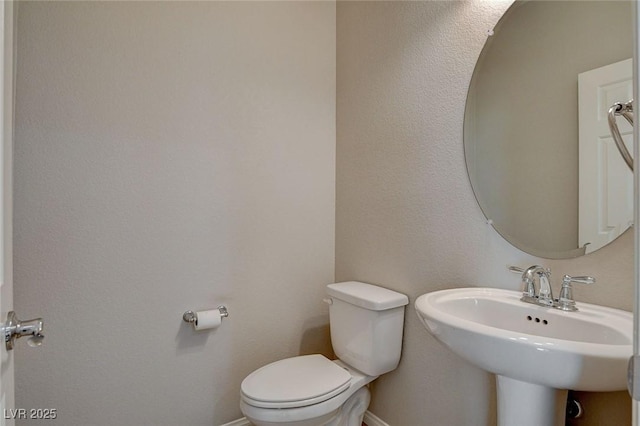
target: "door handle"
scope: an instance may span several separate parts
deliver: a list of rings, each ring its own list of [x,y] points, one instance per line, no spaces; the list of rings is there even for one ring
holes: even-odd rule
[[[41,345],[44,338],[43,329],[44,321],[40,318],[33,319],[25,321],[20,321],[17,317],[14,311],[10,311],[7,316],[7,320],[1,329],[3,329],[5,344],[8,351],[13,350],[16,339],[26,336],[31,336],[27,341],[28,345],[33,347]]]

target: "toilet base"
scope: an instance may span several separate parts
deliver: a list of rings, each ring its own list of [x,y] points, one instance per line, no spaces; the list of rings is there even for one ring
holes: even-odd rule
[[[338,415],[330,422],[325,425],[329,426],[361,426],[362,424],[364,415],[370,403],[370,392],[367,387],[362,387],[356,392],[342,405],[338,411]]]
[[[327,426],[332,424],[331,422],[335,420],[337,416],[336,415],[337,409],[336,412],[331,413],[324,415],[320,417],[309,419],[301,421],[283,422],[274,422],[268,421],[258,420],[250,416],[244,416],[252,423],[249,423],[253,426]]]

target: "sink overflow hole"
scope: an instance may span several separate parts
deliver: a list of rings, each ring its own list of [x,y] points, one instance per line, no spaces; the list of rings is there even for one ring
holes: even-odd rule
[[[536,317],[535,318],[529,315],[526,317],[528,321],[532,321],[533,320],[537,323],[543,322],[542,323],[547,326],[548,322],[545,318],[545,320],[541,320],[540,318]]]

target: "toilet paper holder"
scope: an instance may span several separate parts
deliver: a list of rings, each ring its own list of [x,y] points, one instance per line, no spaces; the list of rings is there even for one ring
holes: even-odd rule
[[[197,313],[191,310],[189,310],[183,313],[183,320],[188,323],[193,324],[197,321]],[[223,318],[229,317],[229,314],[227,309],[225,305],[221,305],[217,307],[217,308],[220,313],[220,316]]]

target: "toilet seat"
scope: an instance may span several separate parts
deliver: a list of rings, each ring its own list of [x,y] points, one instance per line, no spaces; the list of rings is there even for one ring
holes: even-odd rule
[[[266,408],[291,408],[302,407],[320,403],[340,394],[349,388],[352,376],[348,371],[321,355],[317,354],[285,359],[269,364],[255,371],[245,378],[241,385],[241,391],[243,399],[247,404],[257,407]]]

